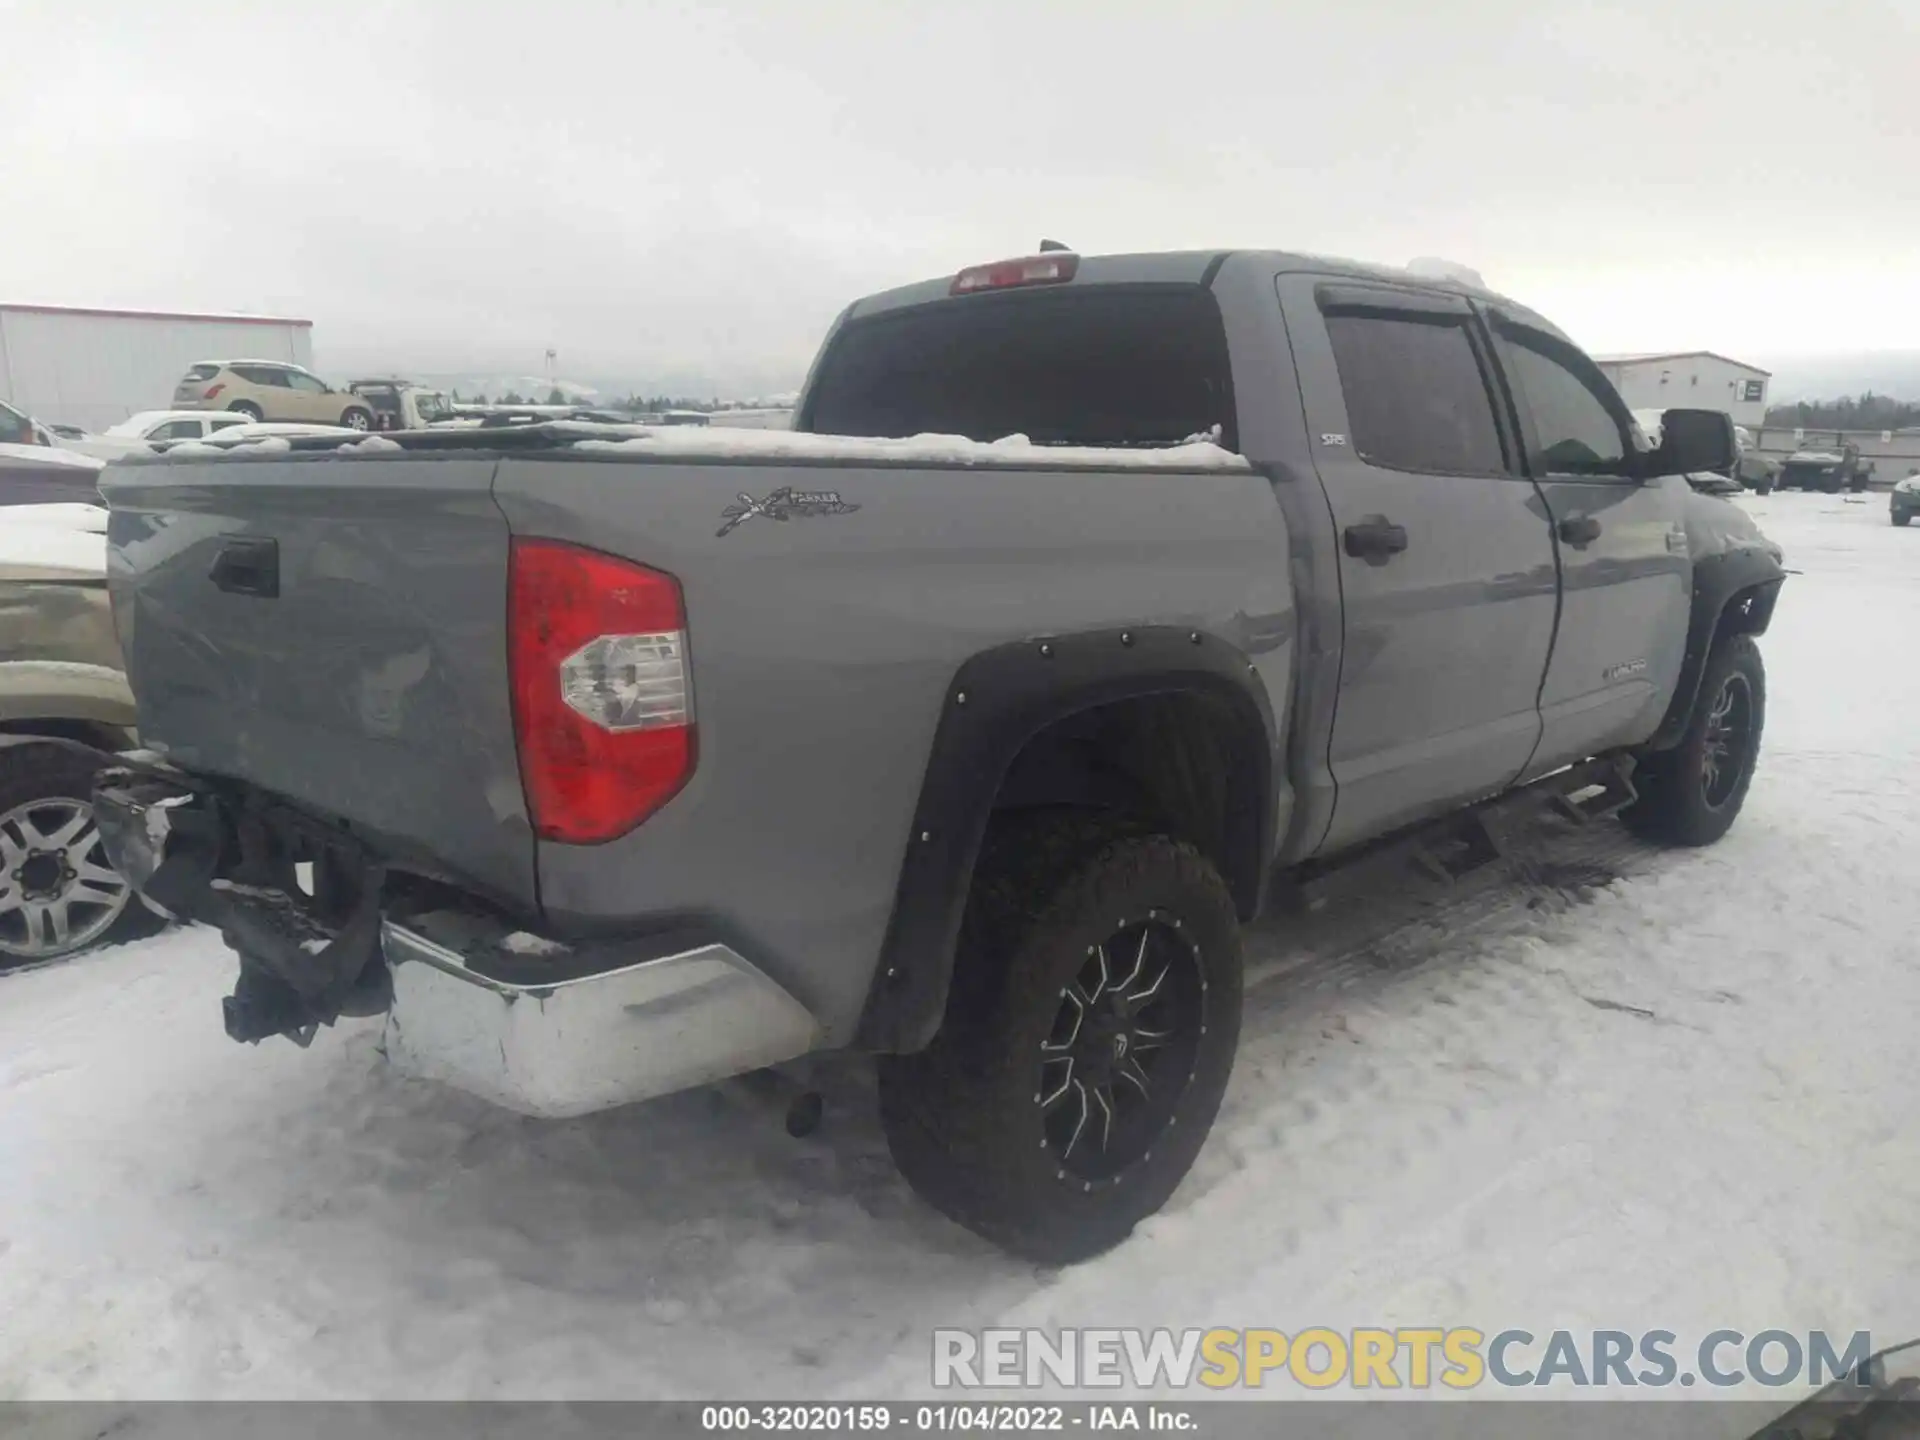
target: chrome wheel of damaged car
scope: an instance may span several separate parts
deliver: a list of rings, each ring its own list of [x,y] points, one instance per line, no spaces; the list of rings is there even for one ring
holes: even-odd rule
[[[1744,675],[1735,672],[1728,675],[1707,713],[1703,741],[1701,776],[1702,798],[1708,807],[1716,809],[1725,804],[1739,786],[1747,765],[1751,744],[1753,711],[1752,692]]]
[[[1156,911],[1144,920],[1121,925],[1107,941],[1093,948],[1076,978],[1063,989],[1052,1032],[1040,1046],[1040,1085],[1035,1095],[1049,1148],[1068,1172],[1086,1181],[1111,1181],[1145,1157],[1173,1114],[1192,1076],[1194,1055],[1205,1023],[1206,986],[1193,945],[1182,935],[1179,922]]]
[[[108,865],[104,847],[87,801],[56,796],[26,801],[0,815],[0,953],[18,959],[54,959],[92,945],[112,929],[133,899],[132,888]]]

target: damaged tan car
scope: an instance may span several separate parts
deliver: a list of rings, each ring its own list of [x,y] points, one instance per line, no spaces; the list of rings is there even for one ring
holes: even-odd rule
[[[67,740],[115,752],[133,745],[135,706],[125,680],[105,582],[105,510],[97,505],[56,503],[0,506],[0,970],[47,961],[153,930],[164,922],[110,866],[94,822],[90,797],[96,762]]]

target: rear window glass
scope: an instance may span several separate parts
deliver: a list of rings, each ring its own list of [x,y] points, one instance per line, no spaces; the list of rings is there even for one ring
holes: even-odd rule
[[[218,374],[220,367],[215,364],[196,364],[189,369],[185,378],[194,381],[203,381],[211,379]]]
[[[819,433],[889,438],[937,432],[986,441],[1022,433],[1035,443],[1122,446],[1171,446],[1218,425],[1229,449],[1236,444],[1230,365],[1219,310],[1210,292],[1194,287],[1092,286],[1075,290],[964,297],[852,322],[842,329],[823,358],[800,428]]]

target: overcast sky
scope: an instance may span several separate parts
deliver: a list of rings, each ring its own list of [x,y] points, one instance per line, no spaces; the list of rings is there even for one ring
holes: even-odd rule
[[[1707,347],[1764,360],[1808,352],[1920,347],[1920,0],[1832,0],[1819,7],[1685,0],[1605,6],[1551,0],[1325,1],[778,0],[681,3],[222,0],[0,0],[0,300],[151,308],[241,310],[311,317],[319,362],[538,373],[551,346],[565,375],[700,373],[749,389],[798,378],[826,323],[854,295],[1032,248],[1044,234],[1088,252],[1226,246],[1300,249],[1394,263],[1429,254],[1465,262],[1599,351]]]

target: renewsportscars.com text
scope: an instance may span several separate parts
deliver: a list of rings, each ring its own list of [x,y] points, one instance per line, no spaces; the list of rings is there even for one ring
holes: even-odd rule
[[[937,1330],[933,1334],[932,1384],[941,1389],[1013,1389],[1045,1386],[1242,1389],[1287,1386],[1368,1390],[1475,1389],[1484,1386],[1543,1388],[1817,1386],[1861,1374],[1874,1350],[1868,1333],[1715,1330],[1687,1342],[1671,1331],[1557,1330],[1538,1334],[1518,1327],[1490,1332],[1471,1327],[1359,1328],[1343,1331],[1315,1326],[1291,1334],[1273,1329],[1033,1329]]]

